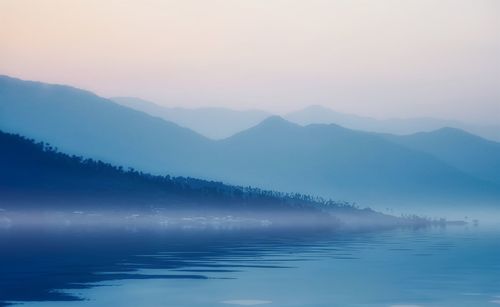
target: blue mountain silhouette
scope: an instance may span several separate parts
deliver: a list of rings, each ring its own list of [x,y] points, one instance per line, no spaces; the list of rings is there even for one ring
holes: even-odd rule
[[[270,117],[257,125],[226,139],[215,141],[172,123],[120,105],[86,91],[64,86],[25,81],[4,76],[0,78],[0,129],[50,143],[62,151],[138,169],[150,173],[194,177],[281,191],[306,193],[330,198],[361,202],[361,204],[390,204],[395,206],[433,204],[497,204],[500,199],[500,188],[496,177],[500,156],[496,155],[498,143],[485,141],[469,134],[463,134],[466,138],[438,132],[431,134],[443,145],[442,149],[429,143],[415,140],[418,136],[402,137],[352,130],[336,125],[317,124],[300,126],[278,117]],[[481,152],[491,152],[487,159],[479,155],[472,155],[471,144],[481,143]]]

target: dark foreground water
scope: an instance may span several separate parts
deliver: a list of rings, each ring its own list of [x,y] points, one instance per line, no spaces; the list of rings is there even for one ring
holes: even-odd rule
[[[305,233],[257,231],[242,232],[225,230],[165,230],[109,229],[60,227],[53,229],[17,230],[13,228],[0,230],[0,304],[8,302],[20,302],[28,306],[162,306],[183,307],[206,306],[328,306],[500,306],[500,228],[457,226],[444,228],[410,229],[342,234],[324,231]]]

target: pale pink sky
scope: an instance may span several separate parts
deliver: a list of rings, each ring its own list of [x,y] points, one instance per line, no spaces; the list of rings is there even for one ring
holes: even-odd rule
[[[340,111],[380,117],[432,116],[500,124],[500,1],[492,0],[198,0],[143,0],[139,1],[87,0],[0,0],[0,73],[26,79],[68,84],[88,89],[104,96],[135,96],[165,104],[191,107],[213,105],[239,109],[256,108],[284,112],[312,104],[321,104]]]

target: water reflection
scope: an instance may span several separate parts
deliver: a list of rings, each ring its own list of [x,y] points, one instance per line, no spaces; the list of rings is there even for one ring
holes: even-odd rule
[[[142,230],[128,231],[116,230],[80,229],[24,231],[0,231],[0,302],[32,302],[28,305],[59,306],[103,306],[107,305],[128,306],[249,306],[253,305],[288,306],[495,306],[500,291],[500,248],[496,230],[482,231],[462,227],[450,229],[403,229],[379,232],[337,233],[330,231],[315,231],[296,233],[288,231],[200,231],[186,230],[178,231]]]

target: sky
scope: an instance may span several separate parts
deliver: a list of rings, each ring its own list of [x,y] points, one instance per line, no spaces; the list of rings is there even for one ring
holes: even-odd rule
[[[338,111],[380,118],[428,116],[485,123],[500,123],[500,1],[493,0],[163,0],[118,1],[109,0],[0,0],[0,73],[24,79],[66,84],[90,90],[102,96],[135,96],[169,106],[199,107],[204,106],[219,106],[241,109],[255,108],[284,113],[314,104],[326,106]]]

